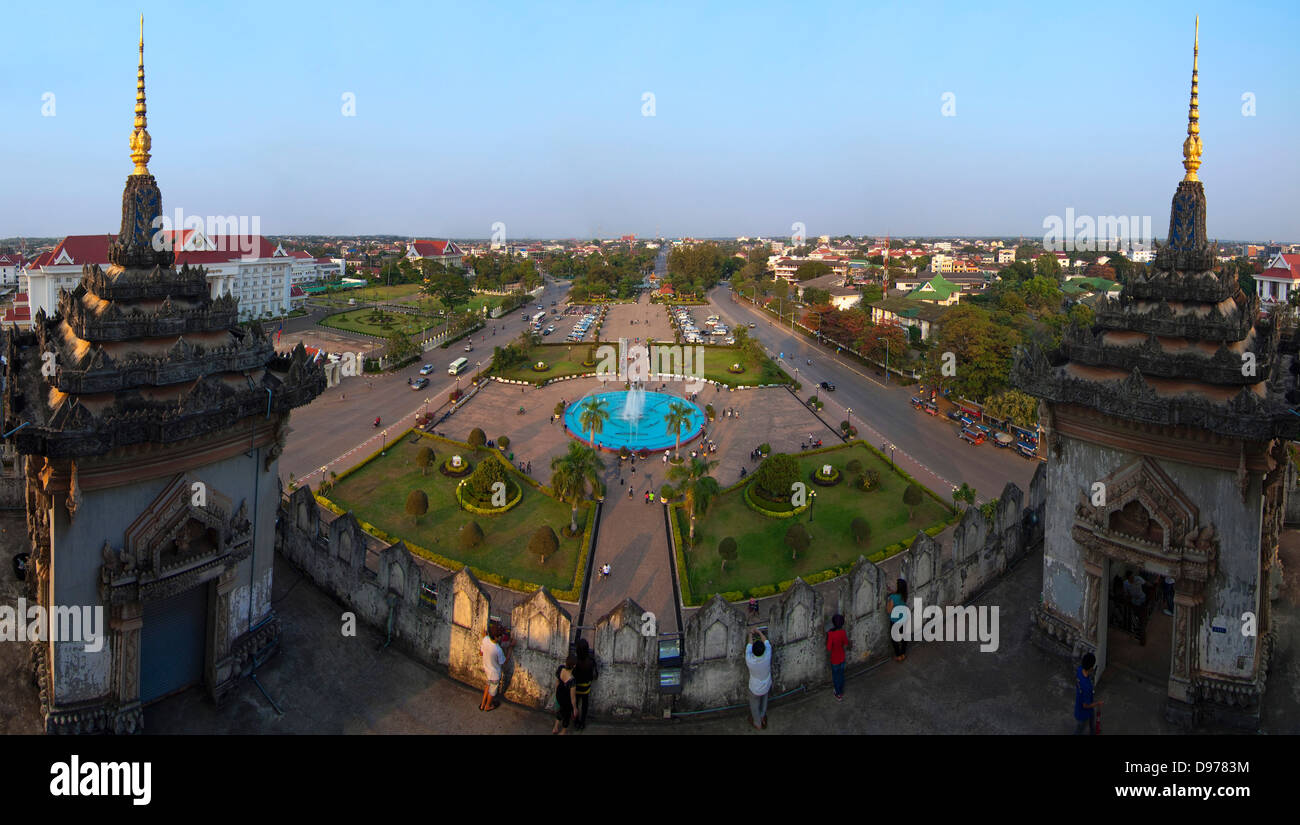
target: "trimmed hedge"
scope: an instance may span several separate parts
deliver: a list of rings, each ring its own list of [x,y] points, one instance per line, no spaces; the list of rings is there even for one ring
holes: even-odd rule
[[[687,569],[680,526],[678,520],[681,504],[669,504],[669,518],[671,538],[673,543],[677,567],[677,575],[683,604],[688,605],[696,604],[692,597],[689,582],[689,577],[684,573]]]
[[[500,508],[482,507],[472,503],[465,498],[462,491],[467,479],[458,484],[455,489],[455,495],[461,508],[471,513],[481,515],[499,515],[512,509],[522,501],[522,486],[516,485],[516,494],[514,498],[507,501],[506,505]]]
[[[752,499],[750,487],[746,487],[743,492],[742,497],[748,507],[761,515],[771,518],[785,519],[791,518],[804,512],[808,508],[808,504],[786,511],[772,511],[762,507]]]

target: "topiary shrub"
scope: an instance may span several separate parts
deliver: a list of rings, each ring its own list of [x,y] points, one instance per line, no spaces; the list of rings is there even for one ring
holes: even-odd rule
[[[803,524],[799,522],[795,522],[790,525],[785,534],[784,540],[787,547],[792,550],[792,560],[797,560],[799,552],[804,552],[810,547],[811,539],[806,529]]]
[[[472,429],[467,439],[467,443],[472,447],[476,449],[483,447],[486,443],[486,437],[484,431],[480,428],[476,428]]]
[[[719,542],[718,549],[718,553],[722,561],[722,571],[725,572],[727,562],[736,560],[738,553],[738,549],[736,541],[733,537],[728,536],[724,538]]]
[[[765,457],[769,456],[771,453],[771,447],[769,443],[765,442],[760,444],[758,448],[759,452]]]
[[[666,503],[676,498],[677,492],[675,488],[670,484],[663,484],[660,489],[660,496],[661,502]]]
[[[428,469],[433,463],[435,459],[435,455],[432,449],[427,446],[423,446],[417,451],[416,458],[416,463],[421,469],[423,474],[427,474]]]
[[[541,563],[545,564],[546,558],[558,551],[559,541],[554,531],[550,526],[544,525],[537,528],[530,539],[528,546],[529,553],[539,557]]]
[[[489,454],[478,466],[473,472],[465,484],[467,496],[476,504],[489,505],[492,498],[494,485],[499,482],[505,484],[508,498],[512,496],[514,485],[505,466],[497,454]]]
[[[503,450],[508,449],[511,442],[508,436],[502,436],[497,439],[497,445]]]
[[[902,499],[904,504],[908,507],[909,513],[909,520],[914,520],[915,516],[915,508],[923,502],[923,491],[919,485],[912,483],[905,488]]]
[[[626,460],[631,456],[631,452],[627,446],[624,445],[619,448],[619,455],[620,459]]]
[[[847,472],[855,474],[861,473],[863,470],[863,465],[861,460],[857,458],[854,458],[848,461],[845,468]]]
[[[871,528],[869,523],[864,518],[856,517],[851,522],[850,528],[855,544],[861,546],[870,541],[871,533]]]
[[[484,538],[484,534],[480,526],[475,521],[471,521],[462,526],[458,532],[458,543],[462,550],[472,550],[478,547],[482,542]]]
[[[413,489],[409,494],[405,504],[405,512],[413,517],[413,522],[418,523],[420,517],[427,513],[429,504],[427,495],[424,491],[417,489]]]
[[[757,490],[763,497],[775,501],[788,501],[791,495],[792,485],[800,480],[800,472],[797,459],[787,454],[777,454],[766,457],[754,473],[754,482]]]

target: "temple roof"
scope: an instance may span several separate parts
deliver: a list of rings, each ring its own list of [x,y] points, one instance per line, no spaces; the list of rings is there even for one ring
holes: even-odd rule
[[[1051,403],[1081,405],[1121,418],[1149,423],[1198,426],[1223,435],[1262,440],[1278,437],[1300,438],[1300,417],[1290,410],[1300,398],[1294,390],[1295,341],[1280,332],[1281,316],[1259,317],[1259,296],[1244,294],[1232,272],[1215,271],[1216,262],[1206,234],[1206,198],[1198,173],[1202,149],[1199,133],[1197,45],[1194,58],[1188,137],[1183,146],[1186,173],[1172,199],[1167,243],[1159,247],[1154,263],[1127,276],[1118,299],[1099,298],[1091,328],[1070,327],[1062,336],[1060,347],[1047,353],[1033,346],[1018,359],[1011,373],[1014,386]]]

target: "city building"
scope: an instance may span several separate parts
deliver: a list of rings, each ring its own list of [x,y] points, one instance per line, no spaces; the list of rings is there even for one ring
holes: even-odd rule
[[[24,260],[22,255],[14,254],[0,254],[0,288],[7,288],[17,286],[19,281],[19,276],[23,268]]]
[[[941,275],[936,274],[918,285],[908,293],[907,298],[914,300],[932,302],[942,306],[956,305],[960,301],[961,288]]]
[[[463,269],[462,258],[465,252],[451,240],[442,241],[419,240],[408,243],[405,255],[411,261],[430,260]]]
[[[887,297],[869,304],[872,322],[876,324],[895,324],[904,328],[917,328],[922,340],[928,340],[934,336],[941,320],[947,309],[932,302],[913,300],[903,297]]]
[[[56,606],[98,612],[99,642],[85,626],[68,634],[44,633],[30,644],[45,728],[50,733],[128,733],[142,730],[144,705],[198,684],[217,701],[252,667],[277,649],[281,627],[271,602],[276,519],[281,497],[277,466],[292,409],[308,403],[325,389],[325,375],[299,345],[291,355],[279,355],[260,326],[238,326],[239,298],[226,291],[215,297],[202,266],[175,266],[176,252],[154,249],[151,226],[162,211],[161,191],[147,168],[151,146],[146,121],[142,35],[131,156],[135,166],[123,192],[120,232],[111,240],[106,267],[87,258],[77,288],[59,292],[56,315],[37,310],[32,331],[5,330],[5,430],[24,471],[30,559],[26,598],[52,615]]]
[[[1095,653],[1099,678],[1104,679],[1111,662],[1165,687],[1165,718],[1187,725],[1218,722],[1256,729],[1275,636],[1270,605],[1282,580],[1278,551],[1290,457],[1287,442],[1300,437],[1300,418],[1293,413],[1295,338],[1259,315],[1260,297],[1243,293],[1233,273],[1214,270],[1213,250],[1206,237],[1206,197],[1198,174],[1203,150],[1199,130],[1197,51],[1194,47],[1190,108],[1183,163],[1186,173],[1173,196],[1167,240],[1150,267],[1127,279],[1120,299],[1099,298],[1092,327],[1068,327],[1056,354],[1033,347],[1013,367],[1012,384],[1041,400],[1045,464],[1044,547],[1041,604],[1033,609],[1035,638],[1040,644],[1073,656]],[[1172,582],[1171,600],[1162,592],[1165,581]]]
[[[1273,256],[1266,269],[1254,276],[1257,292],[1261,300],[1266,304],[1287,303],[1290,299],[1300,280],[1300,255],[1279,253]]]
[[[262,236],[238,236],[220,235],[209,237],[199,230],[187,230],[173,234],[175,262],[179,265],[201,266],[205,268],[210,296],[235,295],[240,301],[239,318],[245,320],[278,316],[288,312],[292,268],[296,259],[280,245]],[[68,235],[51,252],[42,254],[21,275],[20,292],[26,299],[28,323],[40,310],[50,316],[58,305],[60,291],[76,288],[86,265],[108,266],[113,235]],[[23,323],[21,308],[15,300],[15,307],[4,316],[3,322]]]

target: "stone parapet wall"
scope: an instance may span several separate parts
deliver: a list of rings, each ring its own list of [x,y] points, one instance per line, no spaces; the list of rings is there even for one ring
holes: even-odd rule
[[[326,523],[329,516],[304,485],[286,499],[277,531],[277,549],[309,578],[382,633],[391,632],[391,645],[475,688],[484,684],[478,646],[493,615],[509,626],[514,646],[503,678],[506,699],[541,710],[552,707],[555,671],[576,639],[574,614],[543,588],[519,600],[485,586],[466,568],[432,582],[424,577],[443,572],[418,563],[401,541],[383,549],[369,568],[366,563],[368,537],[351,512]],[[744,606],[716,597],[686,617],[683,636],[683,692],[673,700],[659,695],[657,635],[645,635],[644,610],[629,598],[596,621],[587,635],[601,668],[590,699],[594,715],[625,718],[660,715],[669,700],[678,711],[715,709],[745,703],[748,682],[743,650],[752,624]],[[800,579],[781,594],[765,599],[760,612],[774,650],[773,696],[830,682],[824,638],[831,614],[842,613],[850,640],[849,665],[858,665],[889,653],[889,624],[883,602],[889,581],[880,567],[860,557],[848,573],[814,588]],[[908,550],[888,560],[908,580],[912,596],[928,605],[965,603],[996,580],[1042,539],[1043,472],[1036,473],[1028,497],[1012,483],[1004,489],[990,520],[977,508],[969,509],[955,528],[947,548],[921,532]]]

